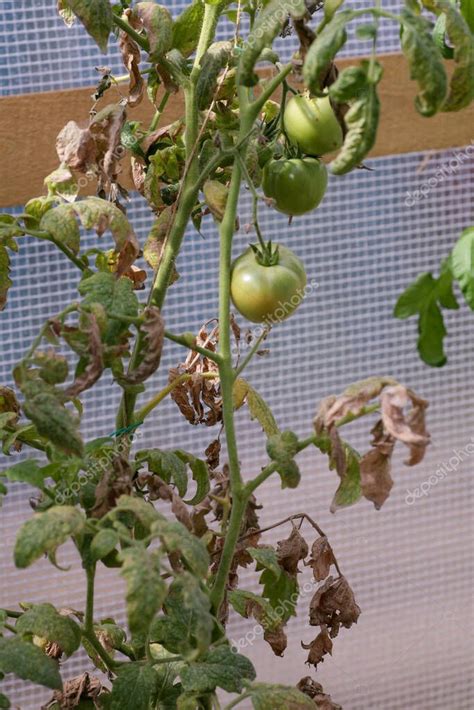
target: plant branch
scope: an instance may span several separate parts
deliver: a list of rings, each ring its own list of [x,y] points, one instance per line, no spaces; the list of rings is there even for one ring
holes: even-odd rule
[[[103,662],[109,670],[114,671],[121,663],[114,660],[108,653],[101,644],[95,635],[94,631],[90,631],[90,632],[83,628],[82,633],[83,637],[89,642]]]
[[[286,78],[290,73],[292,69],[292,64],[290,63],[285,65],[275,77],[269,81],[265,88],[257,98],[252,102],[251,109],[256,117],[261,110],[266,102],[273,94],[279,86]]]
[[[119,16],[114,14],[113,19],[114,23],[123,31],[127,33],[144,51],[149,52],[150,50],[150,46],[147,38],[139,33],[131,27],[131,25]]]
[[[263,341],[266,339],[270,331],[270,327],[265,327],[261,335],[257,338],[249,352],[242,362],[235,371],[235,378],[237,379],[239,376],[247,366],[258,350]]]
[[[217,363],[221,362],[221,358],[220,354],[203,347],[197,345],[182,335],[176,335],[168,331],[165,331],[165,338],[171,341],[181,345],[185,347],[194,352],[196,352],[213,361]]]
[[[94,633],[93,629],[94,619],[94,598],[95,576],[95,564],[85,567],[87,583],[86,606],[84,625],[87,633]]]

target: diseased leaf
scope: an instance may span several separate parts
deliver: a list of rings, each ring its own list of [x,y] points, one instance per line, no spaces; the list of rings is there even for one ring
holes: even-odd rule
[[[8,252],[6,248],[3,244],[0,244],[0,311],[5,308],[7,301],[7,297],[9,289],[13,284],[12,280],[10,278],[10,260]]]
[[[36,487],[42,489],[44,485],[44,481],[47,474],[42,468],[38,466],[38,462],[33,459],[28,459],[9,468],[0,471],[0,477],[4,477],[11,481],[20,481]]]
[[[276,580],[281,575],[282,569],[278,562],[277,552],[272,547],[266,547],[252,548],[248,548],[248,552],[251,556],[258,564],[257,569],[262,568],[269,570],[274,575]]]
[[[119,517],[121,513],[128,513],[133,515],[140,523],[145,530],[149,532],[156,521],[166,521],[166,518],[154,508],[152,504],[146,502],[141,498],[124,495],[118,499],[115,507],[102,522]]]
[[[165,615],[161,615],[153,621],[150,631],[150,641],[161,644],[171,653],[183,655],[184,658],[196,658],[196,652],[201,653],[205,652],[210,645],[215,624],[215,620],[210,611],[210,600],[194,576],[186,572],[178,575],[171,585],[164,606]]]
[[[391,458],[395,443],[395,439],[384,431],[383,421],[379,421],[372,430],[373,437],[372,446],[373,448],[361,458],[360,465],[360,470],[361,486],[364,497],[373,502],[376,509],[379,510],[389,496],[393,483],[391,476]]]
[[[173,483],[176,487],[181,498],[186,494],[188,481],[187,476],[186,465],[181,456],[174,452],[157,449],[148,449],[137,452],[136,457],[138,462],[146,462],[149,471],[156,474],[167,483]]]
[[[173,40],[173,22],[169,10],[165,7],[152,2],[139,2],[134,7],[134,11],[140,19],[146,31],[150,47],[149,58],[152,63],[156,63],[172,48]]]
[[[326,626],[330,631],[332,637],[336,636],[341,625],[346,628],[350,628],[353,623],[357,623],[358,618],[361,612],[357,604],[352,590],[345,577],[341,576],[335,579],[330,576],[316,591],[310,603],[310,610],[309,608],[310,619],[309,623],[313,626]]]
[[[134,292],[132,282],[126,277],[117,278],[113,273],[97,272],[79,283],[78,288],[80,294],[84,297],[83,305],[88,307],[98,303],[104,308],[106,313],[131,317],[138,317],[138,301]],[[120,338],[127,330],[127,325],[117,319],[110,319],[102,336],[103,342],[109,345],[116,345]]]
[[[106,53],[109,35],[112,30],[113,22],[112,9],[109,0],[66,0],[67,5],[81,22],[91,37],[95,40],[102,52]]]
[[[181,681],[185,691],[190,692],[205,693],[212,692],[218,687],[230,692],[240,693],[243,688],[243,680],[255,680],[255,671],[250,661],[242,655],[233,652],[229,647],[222,645],[206,653],[198,662],[190,664],[180,672]]]
[[[250,696],[254,710],[315,710],[315,704],[310,698],[295,688],[274,684],[254,683],[246,689]]]
[[[335,557],[331,546],[326,536],[321,536],[316,539],[311,548],[311,556],[306,564],[312,568],[313,570],[314,579],[318,582],[323,581],[329,574],[331,566],[336,562]]]
[[[344,452],[345,464],[343,472],[339,473],[341,480],[330,507],[330,511],[334,513],[340,508],[352,505],[358,501],[362,496],[360,481],[360,458],[357,452],[344,441],[342,447]]]
[[[446,32],[454,49],[454,59],[456,66],[450,81],[449,94],[442,107],[442,111],[458,111],[470,105],[474,97],[474,30],[470,28],[468,22],[459,11],[455,5],[447,0],[437,0],[436,6],[446,14]],[[474,17],[474,10],[471,9],[471,23]],[[473,7],[471,0],[471,8]]]
[[[295,576],[299,572],[298,565],[299,561],[304,559],[308,553],[308,545],[297,528],[294,526],[288,538],[277,543],[277,559],[281,567],[291,575]]]
[[[35,351],[34,355],[32,359],[34,364],[39,368],[39,376],[47,383],[53,385],[63,383],[67,377],[68,373],[68,363],[65,356],[55,352],[53,349],[46,351]]]
[[[255,73],[254,68],[263,50],[271,46],[275,38],[281,31],[289,15],[295,18],[303,17],[306,13],[306,7],[303,0],[270,0],[259,12],[242,51],[239,67],[239,82],[246,86],[254,86],[258,81],[258,77]]]
[[[79,185],[67,165],[61,164],[57,169],[50,174],[44,179],[44,183],[48,190],[48,195],[50,196],[59,197],[68,202],[74,202],[79,192]]]
[[[158,674],[154,667],[148,663],[136,662],[130,662],[122,665],[117,672],[117,676],[112,686],[112,692],[109,700],[106,706],[112,710],[149,710],[151,702],[158,688],[159,678]]]
[[[204,4],[203,0],[193,0],[193,2],[186,7],[176,19],[173,24],[172,43],[173,48],[177,49],[185,56],[189,56],[196,48],[198,43],[204,12]]]
[[[133,385],[141,383],[147,380],[156,370],[160,363],[164,339],[164,321],[161,315],[160,309],[155,306],[148,306],[143,310],[144,322],[140,325],[140,330],[143,336],[143,342],[141,360],[136,368],[121,377],[122,381],[129,385]]]
[[[76,622],[68,616],[61,615],[52,604],[45,603],[32,606],[17,620],[15,627],[19,635],[32,634],[47,639],[48,642],[57,644],[66,656],[70,656],[80,647],[81,641],[81,632],[80,628]]]
[[[91,543],[90,550],[91,560],[97,561],[107,556],[115,549],[119,542],[119,535],[113,528],[106,528],[99,531],[94,537]]]
[[[406,465],[412,465],[422,460],[427,446],[430,441],[430,437],[426,430],[425,423],[425,411],[428,406],[428,402],[420,398],[412,391],[401,385],[385,388],[381,395],[381,408],[382,420],[385,432],[389,434],[395,439],[401,441],[407,445],[410,451],[410,456]],[[410,405],[410,410],[405,414],[406,407]]]
[[[453,249],[451,259],[451,267],[454,278],[458,281],[459,285],[469,307],[474,311],[474,227],[470,227],[463,231],[459,239]]]
[[[63,686],[59,672],[58,663],[44,654],[40,649],[32,644],[15,637],[4,638],[0,636],[0,671],[6,674],[13,673],[18,677],[24,680],[28,680],[45,686],[52,689],[59,689]]]
[[[336,55],[345,43],[347,39],[346,25],[353,19],[354,15],[353,10],[343,10],[332,17],[331,21],[326,24],[324,28],[317,36],[307,53],[303,68],[303,76],[305,84],[314,95],[322,95],[322,83],[327,74],[331,64]]]
[[[217,180],[208,180],[204,183],[203,192],[206,204],[215,219],[220,223],[223,219],[226,207],[228,194],[228,188]]]
[[[419,92],[415,100],[415,106],[418,112],[425,116],[432,116],[440,110],[444,102],[448,88],[448,82],[441,54],[431,36],[432,30],[431,24],[426,17],[415,14],[408,8],[404,8],[401,13],[402,23],[401,46],[410,66],[410,77],[417,81],[419,86]]]
[[[311,643],[307,644],[301,642],[302,649],[310,649],[306,663],[310,665],[314,665],[316,669],[318,664],[319,663],[323,662],[325,654],[332,654],[333,643],[330,637],[326,626],[322,624],[321,630],[317,637]]]
[[[95,316],[93,313],[83,313],[81,316],[81,333],[88,339],[87,352],[87,360],[83,371],[77,376],[72,384],[65,389],[64,393],[68,398],[73,399],[96,383],[102,374],[104,368],[103,355],[103,347],[99,325]]]
[[[335,174],[344,174],[361,164],[363,160],[375,144],[380,112],[380,103],[378,98],[376,86],[382,77],[382,66],[377,62],[363,61],[360,66],[360,73],[351,85],[349,82],[338,84],[339,78],[330,88],[330,96],[340,102],[351,100],[350,108],[344,116],[347,132],[344,139],[344,143],[339,154],[330,164],[331,171]],[[365,85],[360,86],[362,73],[365,73]]]
[[[248,405],[250,413],[252,419],[257,419],[265,433],[269,437],[280,433],[279,429],[271,411],[263,399],[255,389],[246,381],[240,378],[235,381],[233,390],[234,398],[234,405],[235,409],[240,408],[245,401]]]
[[[233,43],[230,41],[221,41],[211,44],[201,60],[201,71],[199,75],[196,87],[196,94],[199,108],[203,110],[209,107],[215,96],[218,83],[218,78],[221,71],[229,66],[233,51]]]
[[[25,398],[23,406],[24,413],[34,424],[39,434],[45,437],[56,446],[63,451],[81,456],[83,452],[83,442],[78,430],[79,420],[70,410],[65,407],[60,398],[60,392],[39,380],[29,380],[20,385]]]
[[[155,221],[145,242],[144,249],[144,258],[153,270],[157,272],[162,256],[164,242],[173,219],[173,211],[172,207],[168,206],[161,212]]]
[[[159,537],[168,553],[178,553],[182,558],[191,571],[200,577],[205,578],[208,570],[210,559],[204,543],[193,535],[180,523],[163,520],[154,523],[152,527],[152,533]]]
[[[324,693],[323,688],[320,684],[308,677],[303,677],[297,685],[297,688],[311,699],[312,699],[314,705],[322,710],[342,710],[342,707],[332,701],[330,696]]]
[[[228,593],[228,599],[235,611],[245,618],[254,617],[261,625],[264,631],[264,638],[270,645],[275,655],[282,656],[287,646],[287,639],[283,629],[283,625],[286,620],[281,617],[268,600],[251,592],[246,591],[240,590],[233,590]]]
[[[122,563],[121,574],[127,582],[127,592],[126,596],[128,625],[133,636],[145,638],[150,624],[165,599],[167,591],[167,586],[160,573],[160,553],[156,550],[148,552],[144,546],[135,545],[124,549],[119,553],[119,558]]]
[[[58,547],[64,543],[72,536],[79,534],[85,525],[85,516],[81,511],[71,506],[55,506],[42,513],[38,513],[24,523],[17,536],[14,551],[14,557],[15,565],[19,568],[25,568],[29,566],[44,554],[53,555]]]
[[[133,108],[139,105],[143,99],[145,84],[139,68],[141,57],[140,47],[136,43],[126,31],[119,31],[119,46],[123,63],[129,74],[128,105]]]

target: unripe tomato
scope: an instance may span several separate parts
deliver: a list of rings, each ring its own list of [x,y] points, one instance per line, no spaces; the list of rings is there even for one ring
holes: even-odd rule
[[[292,314],[305,297],[304,291],[306,284],[306,274],[303,264],[293,252],[284,246],[278,245],[278,263],[268,266],[259,263],[257,256],[250,247],[233,262],[231,274],[231,297],[236,308],[244,317],[253,322],[260,323],[264,322],[270,325],[283,320]]]
[[[289,139],[298,146],[303,153],[315,156],[320,156],[337,150],[343,145],[343,134],[341,126],[331,106],[329,97],[317,98],[309,98],[301,95],[293,97],[286,105],[284,115],[284,127]]]
[[[315,158],[308,157],[303,159],[282,159],[269,161],[264,167],[262,186],[266,196],[274,199],[276,208],[283,213],[294,216],[303,214],[316,208],[323,198],[327,187],[327,170],[324,164]]]

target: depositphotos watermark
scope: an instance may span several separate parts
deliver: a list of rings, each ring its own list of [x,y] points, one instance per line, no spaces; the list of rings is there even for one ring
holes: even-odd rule
[[[452,176],[458,172],[464,163],[474,156],[474,139],[471,139],[471,144],[461,151],[453,151],[452,156],[449,160],[441,164],[437,169],[434,176],[430,177],[427,181],[423,183],[413,192],[407,191],[404,203],[407,207],[411,207],[425,198],[427,198],[431,191],[446,179]]]
[[[434,474],[424,481],[417,487],[412,490],[407,490],[405,501],[407,505],[413,505],[419,499],[425,496],[428,496],[432,488],[447,477],[451,473],[455,472],[461,463],[474,454],[474,436],[472,436],[470,442],[467,443],[464,448],[459,449],[455,448],[452,451],[453,455],[446,461],[444,461],[439,465]]]

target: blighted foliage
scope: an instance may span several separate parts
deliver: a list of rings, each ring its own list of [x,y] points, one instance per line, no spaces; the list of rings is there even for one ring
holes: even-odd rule
[[[20,215],[0,215],[0,309],[4,309],[14,277],[14,254],[35,239],[52,243],[77,270],[79,278],[74,302],[51,314],[12,373],[15,386],[0,386],[0,438],[4,455],[35,452],[0,471],[0,495],[7,495],[9,483],[22,483],[37,490],[30,500],[34,513],[20,528],[14,548],[14,564],[23,571],[45,556],[60,570],[61,547],[72,540],[87,578],[87,599],[82,611],[22,601],[17,610],[0,609],[0,676],[10,672],[54,691],[45,708],[81,708],[205,710],[217,704],[221,689],[234,695],[228,708],[248,699],[255,710],[338,709],[317,681],[305,676],[295,687],[257,682],[254,666],[225,635],[230,611],[260,624],[264,640],[278,658],[287,651],[286,625],[296,613],[302,574],[312,572],[314,588],[308,610],[312,636],[301,640],[314,670],[332,652],[335,636],[356,623],[361,610],[325,533],[305,512],[262,528],[258,490],[272,475],[283,488],[295,489],[306,471],[296,462],[301,451],[315,448],[327,456],[338,485],[330,510],[342,509],[364,497],[378,509],[386,502],[393,485],[391,459],[397,440],[406,446],[408,467],[421,462],[430,439],[425,422],[427,401],[391,377],[371,377],[321,401],[311,431],[305,438],[280,426],[266,401],[244,371],[254,356],[272,356],[264,342],[281,323],[265,324],[259,334],[241,327],[230,311],[232,234],[240,228],[237,206],[243,180],[252,196],[252,220],[245,228],[259,239],[252,251],[259,265],[272,269],[282,251],[263,240],[257,216],[267,162],[303,157],[286,136],[283,118],[293,74],[304,80],[306,96],[326,98],[345,139],[329,166],[336,176],[362,166],[375,143],[380,111],[378,88],[384,74],[376,52],[380,16],[399,24],[402,49],[418,86],[415,107],[424,116],[468,107],[474,95],[472,14],[465,3],[407,1],[399,16],[377,5],[355,11],[340,0],[289,3],[284,0],[240,5],[237,13],[222,2],[192,1],[177,17],[157,2],[58,0],[58,12],[69,27],[77,18],[103,51],[115,34],[126,73],[117,78],[108,67],[97,67],[98,81],[88,114],[70,118],[55,140],[59,166],[45,178],[45,194],[29,201]],[[204,237],[213,219],[221,241],[219,311],[195,333],[168,331],[165,299],[168,289],[178,278],[177,261],[188,224]],[[466,229],[437,278],[426,273],[402,295],[395,310],[399,318],[419,315],[419,351],[430,365],[444,364],[442,308],[458,307],[451,287],[456,280],[471,309],[474,303],[472,230]],[[169,414],[212,429],[202,452],[184,450],[178,440],[168,449],[158,440],[139,442],[137,430],[169,396],[177,406]],[[102,567],[116,569],[125,587],[126,624],[100,617],[94,607],[94,577]],[[87,391],[99,384],[120,389],[121,403],[93,440],[84,436],[81,420],[89,416]],[[265,440],[266,463],[260,471],[241,471],[235,423],[248,415]],[[340,72],[336,64],[355,20],[363,14],[370,19],[357,34],[373,42],[372,56]],[[148,205],[153,222],[146,240],[138,237],[128,217],[127,176]],[[359,454],[341,433],[346,424],[373,415],[366,454]],[[103,680],[88,672],[63,682],[60,665],[82,648]],[[300,47],[288,65],[282,65],[272,42],[295,32]],[[160,364],[167,347],[185,347],[186,355],[164,375]],[[184,94],[185,114],[168,120],[165,107],[172,93]],[[134,108],[148,100],[154,112],[150,125],[134,119]],[[446,23],[442,49],[431,36],[435,14]],[[229,36],[216,38],[216,24],[225,15],[234,25]],[[247,567],[257,574],[253,589],[242,589],[240,576]],[[283,525],[288,527],[274,546],[265,542],[265,533]],[[446,72],[446,46],[451,50],[454,72]],[[95,230],[94,242],[83,240],[83,230]],[[242,14],[247,14],[251,31],[243,33]],[[282,84],[281,104],[272,99]],[[11,704],[0,692],[0,707]],[[178,264],[186,277],[188,264]]]

